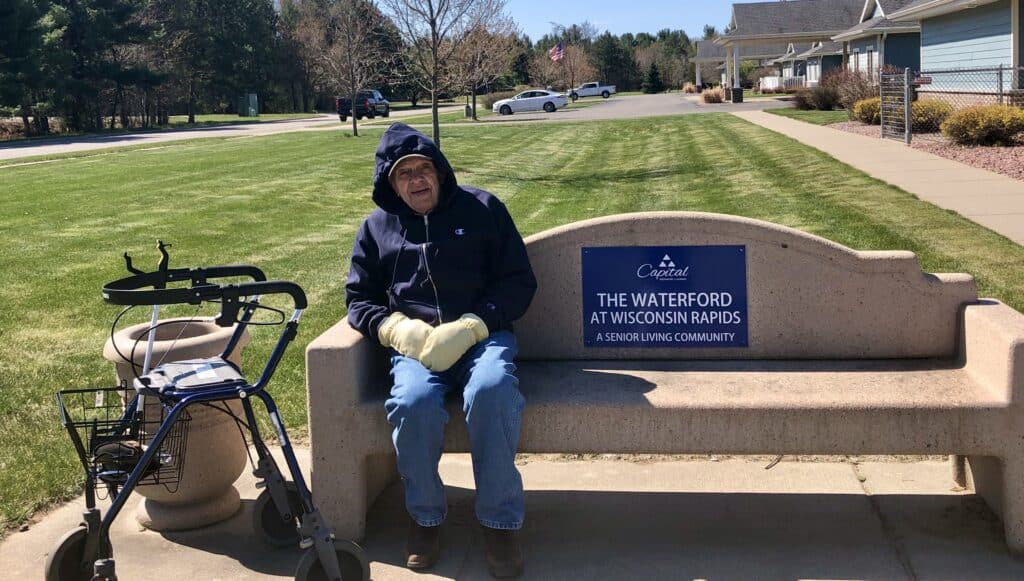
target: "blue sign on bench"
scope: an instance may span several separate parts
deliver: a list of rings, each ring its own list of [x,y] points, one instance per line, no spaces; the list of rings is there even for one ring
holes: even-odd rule
[[[667,347],[696,348],[748,346],[748,329],[745,246],[736,245],[709,246],[599,247],[582,247],[582,273],[584,345],[588,347]]]

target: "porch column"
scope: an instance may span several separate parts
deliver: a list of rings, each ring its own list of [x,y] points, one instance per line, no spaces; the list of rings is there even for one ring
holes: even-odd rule
[[[733,87],[740,87],[740,80],[739,51],[737,46],[733,53],[734,62],[733,71]]]
[[[730,80],[732,76],[731,72],[732,60],[733,49],[731,46],[727,48],[727,55],[725,65],[725,80],[723,83],[723,85]]]

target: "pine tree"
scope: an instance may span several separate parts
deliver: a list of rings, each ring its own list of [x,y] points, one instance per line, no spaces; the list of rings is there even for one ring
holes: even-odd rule
[[[10,0],[0,3],[0,109],[6,109],[10,113],[16,113],[22,118],[26,135],[31,131],[29,119],[34,101],[33,94],[43,83],[44,78],[40,72],[39,62],[43,30],[39,23],[40,12],[34,0]]]
[[[642,85],[642,89],[644,93],[650,94],[663,92],[665,88],[663,83],[656,63],[652,62],[646,74]]]

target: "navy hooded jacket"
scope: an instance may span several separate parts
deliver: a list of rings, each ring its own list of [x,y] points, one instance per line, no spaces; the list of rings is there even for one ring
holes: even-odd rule
[[[394,310],[434,325],[453,321],[467,313],[477,314],[486,324],[489,331],[511,330],[511,322],[524,314],[535,293],[536,281],[522,240],[505,206],[495,196],[481,189],[458,185],[451,166],[432,140],[407,125],[395,123],[383,135],[375,155],[373,199],[378,206],[363,223],[356,236],[346,288],[349,324],[376,342],[380,325]],[[421,154],[429,157],[437,170],[440,186],[438,205],[428,215],[417,215],[394,191],[388,179],[389,172],[397,160],[408,154]]]

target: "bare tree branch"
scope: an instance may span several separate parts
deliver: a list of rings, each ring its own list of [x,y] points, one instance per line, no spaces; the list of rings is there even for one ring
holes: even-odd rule
[[[433,125],[433,138],[440,148],[440,135],[438,117],[438,95],[450,86],[451,81],[459,75],[452,70],[458,70],[459,65],[451,62],[469,33],[478,27],[489,31],[495,23],[508,17],[504,15],[506,0],[380,0],[381,5],[394,21],[406,45],[408,53],[406,60],[408,66],[417,77],[422,87],[430,94]]]

